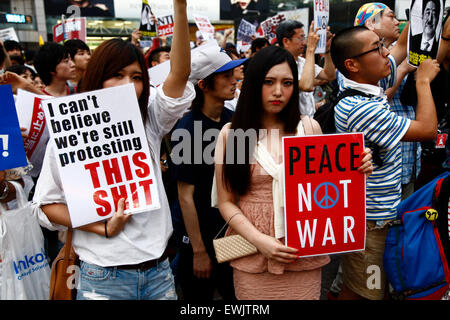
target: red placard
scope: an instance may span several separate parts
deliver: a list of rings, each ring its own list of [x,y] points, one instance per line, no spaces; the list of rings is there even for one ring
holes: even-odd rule
[[[361,154],[364,148],[363,133],[358,133],[338,134],[315,136],[291,137],[283,137],[285,217],[285,229],[286,233],[285,242],[287,246],[299,249],[299,257],[313,256],[364,250],[365,246],[366,213],[365,208],[365,176],[357,170],[361,163]]]
[[[174,22],[173,15],[170,15],[158,18],[157,17],[158,25],[158,35],[159,37],[166,36],[172,36],[173,34]]]

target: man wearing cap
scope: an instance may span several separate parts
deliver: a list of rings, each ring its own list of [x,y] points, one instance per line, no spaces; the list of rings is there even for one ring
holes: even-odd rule
[[[286,20],[279,24],[276,31],[279,46],[290,52],[296,60],[298,68],[300,96],[299,97],[299,106],[301,114],[313,117],[315,110],[314,89],[317,84],[322,84],[335,79],[336,75],[335,67],[332,61],[329,50],[331,37],[331,33],[328,31],[324,67],[322,68],[315,64],[315,51],[319,37],[314,30],[314,21],[311,25],[308,36],[308,47],[304,58],[300,56],[305,50],[306,41],[304,29],[304,25],[301,22],[292,20]],[[321,83],[319,80],[323,80]]]
[[[205,44],[192,52],[191,81],[195,82],[196,96],[189,112],[179,121],[172,135],[172,160],[175,164],[174,173],[178,186],[178,195],[186,232],[182,240],[180,250],[178,278],[185,300],[212,300],[215,288],[224,300],[235,300],[232,273],[232,269],[227,263],[218,264],[215,257],[212,241],[225,223],[218,209],[211,207],[211,194],[214,171],[214,164],[213,159],[216,141],[220,129],[231,120],[233,112],[224,107],[224,102],[234,98],[237,82],[233,75],[233,69],[243,63],[247,59],[233,60],[216,45]]]

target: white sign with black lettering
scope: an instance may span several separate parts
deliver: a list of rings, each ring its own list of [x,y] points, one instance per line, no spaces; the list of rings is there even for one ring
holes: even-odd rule
[[[160,204],[154,171],[134,86],[130,84],[47,100],[43,104],[47,123],[50,134],[50,141],[53,145],[73,228],[105,219],[116,212],[119,199],[126,198],[125,213],[133,214],[160,208]]]

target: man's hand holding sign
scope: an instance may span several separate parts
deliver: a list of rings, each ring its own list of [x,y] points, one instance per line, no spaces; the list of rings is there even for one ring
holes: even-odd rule
[[[365,250],[365,178],[363,172],[371,173],[371,162],[366,162],[372,155],[363,153],[363,134],[343,134],[320,136],[296,137],[283,138],[284,162],[284,170],[286,233],[285,241],[287,246],[298,249],[298,256],[302,257]]]

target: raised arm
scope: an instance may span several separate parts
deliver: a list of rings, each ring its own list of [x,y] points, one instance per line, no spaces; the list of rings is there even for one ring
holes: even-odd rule
[[[302,91],[310,92],[314,90],[315,68],[315,51],[320,37],[317,33],[318,29],[314,30],[314,21],[312,21],[309,29],[307,47],[305,55],[305,64],[301,75],[299,81],[299,90]]]
[[[321,80],[332,81],[336,79],[336,68],[333,62],[331,57],[330,50],[332,39],[335,35],[330,32],[330,27],[327,27],[327,36],[326,51],[324,55],[324,63],[323,70],[319,73],[320,74],[316,77]]]
[[[15,95],[17,93],[17,89],[23,89],[23,90],[38,94],[43,94],[41,90],[39,90],[36,86],[35,87],[31,81],[25,79],[19,75],[15,73],[8,71],[1,75],[0,76],[0,85],[10,84],[12,89],[12,91]]]
[[[405,141],[419,141],[432,140],[436,138],[437,130],[437,119],[436,110],[431,90],[430,83],[436,76],[440,70],[437,60],[427,59],[421,63],[417,70],[416,83],[417,97],[418,101],[416,111],[416,120],[411,120],[411,124],[408,130],[402,140]]]
[[[0,68],[6,69],[7,67],[11,66],[11,61],[9,57],[9,54],[7,53],[3,43],[3,41],[4,40],[0,39],[0,44],[1,50],[2,50],[5,57],[4,62],[3,60],[3,65],[0,65]]]
[[[406,58],[407,54],[407,42],[409,31],[409,23],[410,25],[409,21],[406,25],[397,41],[396,45],[394,47],[390,52],[391,54],[394,58],[397,66],[400,65],[402,61]]]
[[[166,96],[173,98],[178,98],[182,96],[190,74],[190,50],[189,35],[188,22],[186,8],[187,7],[186,0],[173,0],[174,8],[174,32],[170,55],[170,72],[163,85],[163,90]]]
[[[408,64],[406,59],[398,66],[397,71],[397,76],[395,85],[393,87],[386,89],[386,94],[388,98],[389,101],[393,98],[396,92],[400,86],[403,80],[407,74],[415,70],[416,68]]]
[[[230,37],[233,32],[233,29],[227,29],[224,34],[224,36],[223,40],[221,44],[221,48],[226,49],[226,46],[228,38]]]

